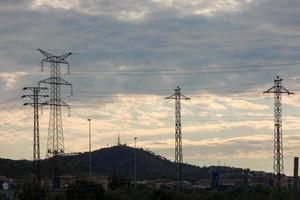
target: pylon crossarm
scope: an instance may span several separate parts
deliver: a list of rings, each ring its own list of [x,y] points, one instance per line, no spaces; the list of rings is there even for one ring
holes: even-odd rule
[[[69,105],[63,101],[59,100],[61,101],[54,100],[50,100],[46,102],[48,104],[46,105],[53,106],[59,106],[64,107],[68,107],[71,105]]]
[[[274,91],[272,91],[275,87],[274,86],[269,89],[263,92],[264,94],[267,93],[274,93]]]
[[[28,97],[28,95],[22,95],[21,98],[23,99]]]
[[[41,83],[48,84],[53,84],[64,85],[71,86],[72,84],[60,77],[56,78],[55,77],[51,77],[49,78],[48,78],[38,82],[39,86]]]
[[[282,93],[288,93],[286,94],[291,95],[295,93],[291,92],[283,86],[282,85],[282,89],[284,92]]]
[[[27,98],[34,99],[35,97],[35,95],[23,95],[22,98]]]
[[[54,80],[54,79],[50,77],[51,78],[48,78],[38,82],[38,85],[41,85],[41,83],[48,84],[52,83]]]
[[[39,99],[42,98],[48,98],[50,96],[48,95],[39,95],[38,99],[39,97]]]
[[[61,63],[62,63],[62,62],[66,64],[70,64],[64,59],[66,58],[71,55],[72,55],[72,52],[68,52],[70,53],[67,53],[63,55],[57,57],[58,60],[56,61]]]
[[[61,78],[59,78],[57,82],[58,82],[58,84],[62,85],[66,85],[71,86],[72,84],[65,80]]]
[[[191,99],[185,96],[186,95],[181,94],[180,97],[181,95],[181,99],[185,100],[189,100]],[[183,98],[182,99],[182,97],[183,97]]]
[[[45,51],[38,48],[37,50],[41,52],[46,58],[53,57],[55,56]]]
[[[166,99],[175,99],[176,94],[174,94],[170,96],[165,98]]]

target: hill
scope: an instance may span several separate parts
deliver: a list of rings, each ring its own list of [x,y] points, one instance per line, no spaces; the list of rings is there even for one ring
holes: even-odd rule
[[[123,145],[100,149],[92,152],[92,169],[93,175],[113,175],[113,174],[132,178],[134,174],[134,148]],[[137,177],[139,180],[150,179],[160,179],[164,178],[171,179],[175,179],[175,164],[169,160],[144,149],[136,149],[137,163]],[[66,174],[76,176],[86,176],[88,172],[88,160],[89,156],[87,152],[83,153],[80,153],[69,155],[62,157],[60,162],[62,174]],[[4,176],[13,178],[17,177],[30,175],[32,168],[31,166],[32,162],[24,160],[18,160],[0,159],[0,176]],[[214,167],[203,167],[203,168],[196,166],[187,164],[183,164],[183,173],[184,179],[191,181],[195,181],[200,178],[211,178],[211,173]],[[41,161],[41,176],[51,176],[51,159],[46,159]],[[234,174],[238,176],[242,174],[242,169],[230,168],[223,168],[223,170],[230,171],[230,174]]]

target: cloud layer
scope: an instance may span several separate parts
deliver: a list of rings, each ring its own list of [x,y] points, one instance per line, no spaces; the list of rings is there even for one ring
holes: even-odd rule
[[[45,72],[40,72],[40,61],[43,57],[35,48],[41,48],[56,54],[62,54],[71,50],[74,54],[68,58],[71,64],[71,76],[66,76],[66,69],[62,67],[64,78],[73,83],[75,91],[73,97],[69,97],[66,89],[62,98],[73,106],[71,118],[65,118],[64,123],[66,152],[86,151],[87,118],[93,118],[93,149],[116,143],[117,132],[121,133],[122,141],[130,145],[134,136],[139,136],[139,145],[152,150],[173,160],[174,122],[174,102],[163,99],[171,94],[177,85],[181,86],[184,94],[191,97],[191,101],[182,103],[184,156],[186,162],[202,165],[216,164],[219,159],[231,165],[271,171],[273,124],[273,96],[261,93],[273,85],[273,79],[277,74],[284,78],[284,85],[296,93],[294,96],[284,97],[284,135],[287,170],[291,168],[290,158],[298,152],[299,108],[299,63],[299,12],[300,2],[295,0],[266,0],[262,1],[248,0],[126,0],[122,1],[96,0],[75,0],[71,2],[66,0],[8,0],[0,2],[0,18],[1,22],[0,35],[0,92],[0,111],[3,118],[0,122],[0,157],[31,159],[32,110],[23,108],[21,98],[23,87],[33,85],[49,76],[49,66],[45,66]],[[48,111],[46,110],[41,119],[42,146],[45,147],[47,132]],[[260,166],[254,164],[253,160],[259,161]]]
[[[109,0],[103,0],[99,1],[95,0],[74,0],[71,5],[69,0],[34,0],[32,3],[31,8],[36,9],[48,9],[48,7],[53,8],[59,9],[72,10],[89,15],[103,15],[110,16],[122,21],[133,22],[144,20],[148,16],[155,16],[156,13],[169,12],[175,13],[182,16],[196,15],[211,16],[220,12],[235,12],[240,10],[252,2],[252,0],[209,0],[211,1],[203,0],[149,0],[141,1],[131,0],[127,0],[120,2],[113,1]]]

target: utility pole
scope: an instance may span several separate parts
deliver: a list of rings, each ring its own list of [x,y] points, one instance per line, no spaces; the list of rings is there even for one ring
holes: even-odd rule
[[[181,94],[181,87],[180,89],[178,85],[174,92],[174,94],[170,96],[165,98],[166,99],[175,99],[175,162],[177,169],[176,168],[177,184],[181,189],[182,183],[182,166],[183,160],[182,143],[182,139],[181,120],[181,99],[185,100],[189,100],[191,99],[185,96],[186,95]]]
[[[88,119],[89,125],[89,179],[91,182],[91,119]]]
[[[134,151],[134,186],[136,190],[136,184],[137,174],[136,159],[136,147],[137,137],[134,137],[135,148]]]
[[[249,171],[251,170],[247,169],[244,169],[244,195],[243,200],[248,200],[248,193],[249,179]]]
[[[276,184],[277,188],[280,188],[282,183],[283,174],[284,174],[283,152],[282,123],[282,94],[287,93],[285,94],[291,95],[289,94],[294,94],[285,88],[282,84],[283,79],[281,79],[278,75],[274,81],[274,86],[263,93],[274,93],[274,145],[273,166],[273,171],[276,177]]]
[[[23,95],[22,98],[28,98],[34,101],[30,102],[24,103],[24,106],[32,106],[34,110],[34,119],[33,140],[33,176],[34,174],[33,182],[39,186],[40,186],[40,149],[39,128],[39,107],[43,106],[44,105],[48,105],[45,103],[41,103],[38,101],[42,98],[46,98],[49,96],[47,95],[40,95],[41,90],[42,91],[47,90],[47,88],[43,87],[24,87],[23,90],[25,91],[29,90],[34,94],[31,94]]]
[[[294,170],[293,185],[293,200],[295,200],[299,199],[298,196],[299,198],[298,194],[299,180],[298,172],[299,166],[299,157],[294,157]]]
[[[68,104],[61,100],[61,86],[71,86],[71,97],[72,95],[72,85],[61,77],[61,65],[67,65],[68,69],[68,75],[70,71],[70,65],[65,59],[73,53],[67,53],[59,56],[55,56],[45,51],[38,49],[45,57],[45,58],[41,60],[41,68],[43,72],[43,68],[44,63],[50,63],[50,78],[44,79],[46,80],[39,81],[39,85],[42,84],[48,84],[50,88],[50,100],[46,102],[50,107],[50,112],[48,133],[47,144],[47,156],[48,158],[52,157],[54,162],[53,165],[53,183],[54,188],[60,188],[60,177],[59,179],[60,174],[59,157],[64,155],[64,144],[63,127],[61,107],[68,107],[70,110],[70,106]]]

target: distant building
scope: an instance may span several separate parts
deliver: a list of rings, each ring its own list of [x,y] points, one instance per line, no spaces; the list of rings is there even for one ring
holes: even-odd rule
[[[4,176],[0,176],[0,181],[2,182],[8,180],[6,179],[9,179]]]
[[[0,199],[4,199],[11,200],[15,199],[15,189],[11,189],[3,190],[5,189],[0,189]]]
[[[153,180],[144,180],[142,181],[138,181],[136,182],[138,186],[139,185],[144,186],[144,187],[152,189],[156,189],[156,182]]]
[[[284,187],[287,187],[292,189],[293,188],[293,184],[294,178],[293,176],[284,176],[283,181],[283,183],[282,183]],[[300,177],[298,177],[298,187],[300,184]]]
[[[198,181],[193,184],[192,188],[197,189],[206,189],[211,187],[211,179],[199,179]]]
[[[162,180],[156,180],[155,183],[155,189],[168,188],[173,189],[175,185],[174,181],[172,180],[164,179],[160,179]]]
[[[74,177],[69,175],[64,175],[60,176],[60,181],[62,189],[64,187],[68,187],[68,186],[73,184],[75,181]]]
[[[43,187],[50,188],[52,187],[52,182],[51,178],[47,177],[41,179],[41,184]]]
[[[3,176],[0,176],[0,199],[6,199],[10,200],[15,199],[15,192],[16,184],[14,180],[12,179],[7,178]]]
[[[103,189],[106,191],[108,191],[109,178],[106,176],[102,176],[94,178],[93,179],[96,183],[101,184]]]
[[[243,179],[238,179],[226,178],[222,178],[224,179],[220,179],[220,184],[219,186],[223,188],[231,188],[237,186],[242,186],[243,184]]]
[[[191,182],[184,180],[182,182],[182,186],[184,189],[188,189],[188,190],[192,189],[192,185]]]
[[[218,188],[220,183],[219,171],[218,170],[214,170],[212,173],[211,187],[214,188]]]

